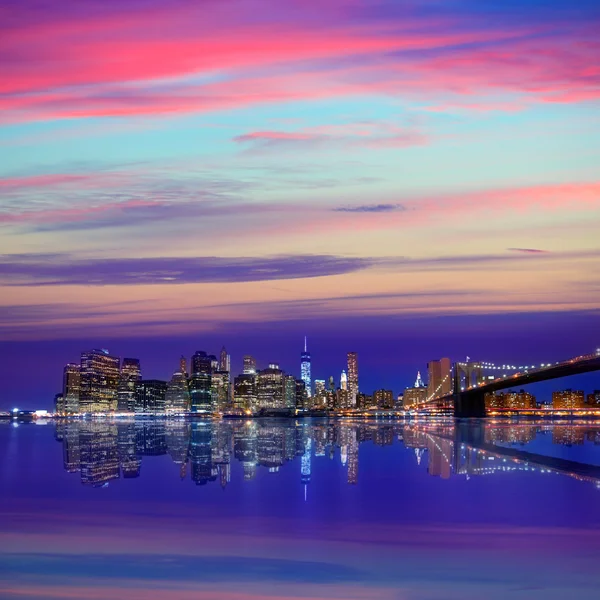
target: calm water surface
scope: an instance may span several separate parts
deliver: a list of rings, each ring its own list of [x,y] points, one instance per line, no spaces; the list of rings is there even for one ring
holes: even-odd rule
[[[297,421],[257,421],[202,422],[124,421],[0,424],[0,538],[0,599],[44,598],[123,599],[316,599],[325,598],[419,600],[529,598],[533,599],[600,598],[600,424],[573,422],[488,422],[484,424]]]

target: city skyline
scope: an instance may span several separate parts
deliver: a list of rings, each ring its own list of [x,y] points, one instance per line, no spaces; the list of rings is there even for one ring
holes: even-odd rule
[[[77,343],[78,347],[125,347],[122,355],[139,356],[150,346],[179,346],[189,356],[197,347],[228,347],[237,356],[245,351],[263,358],[282,341],[308,335],[312,356],[359,350],[366,377],[385,378],[391,362],[404,379],[433,356],[470,355],[498,361],[515,353],[551,359],[599,344],[598,281],[600,190],[598,159],[600,83],[595,68],[600,52],[593,25],[600,16],[595,2],[477,2],[470,0],[408,2],[331,0],[324,6],[263,0],[228,0],[228,9],[154,0],[125,0],[115,9],[71,0],[48,6],[27,0],[11,4],[0,26],[1,73],[5,82],[0,127],[0,377],[14,393],[27,373],[28,355],[39,363]],[[291,351],[279,361],[290,371]],[[49,393],[34,381],[34,396]]]
[[[333,374],[326,379],[311,379],[311,359],[305,336],[303,350],[300,355],[299,376],[287,372],[272,360],[263,368],[252,355],[244,354],[242,368],[236,372],[231,370],[231,356],[223,345],[218,356],[197,350],[188,361],[184,355],[178,356],[178,366],[168,381],[143,376],[139,358],[113,357],[107,349],[83,350],[79,364],[69,362],[63,367],[62,390],[54,395],[54,406],[50,412],[65,416],[83,414],[150,414],[193,415],[197,413],[265,415],[265,411],[283,411],[292,416],[302,412],[323,416],[322,412],[366,411],[371,410],[412,411],[459,416],[484,416],[504,411],[540,409],[550,405],[556,410],[600,410],[600,390],[594,387],[578,390],[566,386],[580,375],[600,372],[600,347],[592,353],[536,365],[498,364],[470,359],[452,362],[447,358],[427,362],[428,382],[424,383],[419,370],[413,385],[405,385],[399,392],[379,386],[371,391],[359,391],[358,352],[347,352],[347,369],[342,369],[337,387]],[[536,400],[535,391],[543,381],[553,384],[551,399]],[[462,404],[478,394],[480,406],[465,414]]]

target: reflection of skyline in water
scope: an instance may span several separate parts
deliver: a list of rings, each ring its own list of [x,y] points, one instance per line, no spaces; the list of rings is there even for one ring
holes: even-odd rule
[[[600,488],[600,467],[529,452],[529,445],[541,437],[556,446],[600,445],[600,425],[575,424],[521,423],[484,424],[464,426],[447,423],[359,423],[332,421],[290,422],[265,420],[193,422],[182,420],[118,421],[65,421],[56,423],[55,437],[63,446],[63,467],[72,474],[79,471],[83,485],[102,487],[119,478],[130,479],[140,477],[145,462],[160,456],[169,455],[182,480],[191,479],[197,486],[216,482],[224,489],[231,480],[231,462],[240,462],[245,482],[255,479],[259,468],[273,473],[296,466],[306,496],[313,460],[338,460],[345,470],[347,484],[357,484],[359,475],[359,447],[368,442],[381,447],[399,444],[414,450],[415,463],[431,476],[447,479],[453,476],[471,477],[524,471],[560,474],[591,482]]]

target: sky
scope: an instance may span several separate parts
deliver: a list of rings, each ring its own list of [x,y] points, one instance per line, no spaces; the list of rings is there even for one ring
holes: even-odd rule
[[[169,374],[181,353],[235,347],[234,363],[250,350],[264,363],[301,350],[303,336],[308,334],[313,352],[323,357],[321,378],[341,369],[348,350],[358,350],[366,365],[392,361],[397,373],[410,373],[443,354],[501,361],[559,359],[592,351],[599,344],[600,232],[600,8],[596,1],[330,0],[319,2],[256,0],[185,1],[123,0],[115,6],[93,0],[5,1],[0,8],[0,346],[4,386],[0,406],[9,406],[32,362],[49,361],[56,370],[89,346],[149,356],[151,347],[173,347]],[[54,393],[61,377],[29,383],[41,393]]]

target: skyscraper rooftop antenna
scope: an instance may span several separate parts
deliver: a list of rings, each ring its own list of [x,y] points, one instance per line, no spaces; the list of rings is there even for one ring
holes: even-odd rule
[[[307,336],[304,336],[304,352],[307,352]]]

